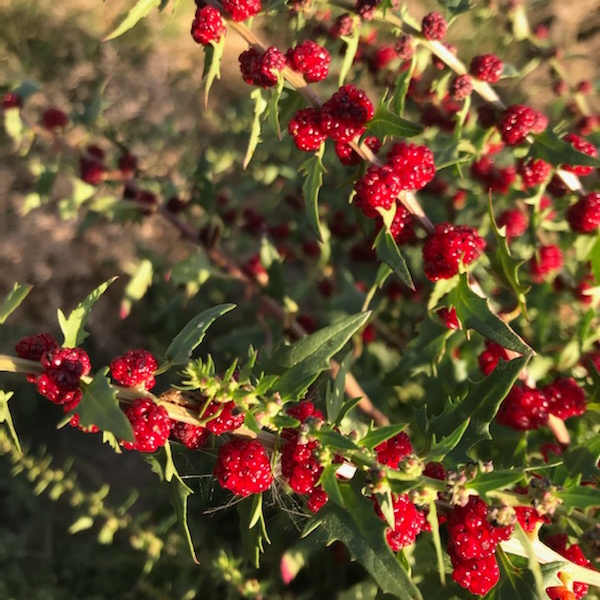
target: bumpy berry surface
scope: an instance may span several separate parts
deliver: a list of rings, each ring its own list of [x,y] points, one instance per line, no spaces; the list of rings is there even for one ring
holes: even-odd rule
[[[307,508],[313,513],[317,512],[328,502],[328,497],[326,493],[321,486],[319,486],[313,490],[309,497],[307,501]]]
[[[353,32],[355,28],[355,21],[349,13],[343,13],[342,15],[338,16],[329,31],[330,35],[334,38],[338,38],[342,36],[350,36]]]
[[[290,486],[296,493],[303,494],[310,494],[316,486],[317,482],[321,475],[323,468],[319,463],[313,452],[321,446],[317,440],[311,440],[303,443],[297,434],[287,440],[282,450],[281,457],[281,461],[282,475],[288,482]]]
[[[239,439],[235,439],[220,447],[216,464],[213,472],[222,487],[229,490],[236,495],[244,497],[266,491],[274,481],[269,458],[263,446],[256,440],[247,441]]]
[[[573,544],[567,547],[568,542],[568,538],[566,534],[556,534],[543,541],[557,552],[569,560],[580,566],[589,567],[591,563],[584,555],[579,545]],[[588,591],[588,585],[580,582],[574,582],[573,587],[574,596],[578,600],[586,595]],[[559,578],[561,578],[561,573],[559,572]]]
[[[514,238],[519,237],[525,233],[529,225],[529,219],[527,214],[517,208],[506,210],[498,216],[497,223],[498,227],[505,226],[505,235],[508,241]]]
[[[388,153],[387,158],[387,164],[391,167],[398,178],[401,190],[420,190],[432,180],[435,174],[435,169],[433,153],[425,146],[421,146],[410,143],[401,142],[394,144]]]
[[[177,421],[171,421],[171,433],[175,439],[179,441],[189,449],[195,450],[204,447],[210,435],[209,430],[203,427]]]
[[[215,8],[211,6],[205,6],[197,9],[194,20],[191,27],[191,33],[192,37],[196,43],[206,46],[213,42],[218,42],[226,32],[226,27],[219,11]]]
[[[69,118],[65,112],[55,107],[52,107],[45,110],[42,115],[42,125],[48,130],[52,131],[65,128],[69,123]]]
[[[473,178],[481,182],[481,183],[486,190],[490,190],[504,194],[508,192],[515,180],[516,176],[516,170],[513,166],[503,167],[496,167],[493,162],[491,156],[483,156],[481,159],[472,163],[470,170]]]
[[[413,225],[413,220],[411,214],[398,199],[396,202],[396,211],[393,219],[390,225],[390,233],[391,235],[399,246],[404,245],[412,241],[415,236]],[[383,225],[383,221],[381,221],[381,225]]]
[[[407,434],[401,431],[400,433],[385,441],[375,447],[378,462],[395,469],[398,468],[400,461],[410,454],[413,450],[410,440]]]
[[[288,130],[294,141],[297,148],[303,151],[311,152],[317,150],[325,140],[327,136],[321,129],[321,112],[314,108],[299,109],[288,123]]]
[[[496,416],[497,422],[501,424],[514,429],[523,431],[536,429],[545,425],[548,420],[548,399],[543,391],[531,388],[525,385],[515,385],[503,401]]]
[[[284,69],[286,61],[285,56],[276,47],[270,46],[263,55],[253,48],[243,52],[239,57],[240,68],[244,81],[249,84],[264,88],[274,87],[277,83],[278,79],[278,74]]]
[[[560,378],[544,388],[544,392],[548,400],[548,412],[563,420],[574,416],[578,416],[584,414],[586,407],[586,398],[584,390],[577,384],[573,378]]]
[[[215,435],[220,435],[224,433],[234,431],[243,425],[245,417],[244,412],[238,409],[233,401],[223,403],[211,401],[201,415],[202,420],[206,420],[205,428]]]
[[[394,516],[394,528],[386,528],[386,539],[392,551],[397,552],[406,546],[414,543],[418,534],[423,530],[426,521],[424,513],[418,510],[414,504],[410,501],[408,494],[392,494],[392,501]],[[375,511],[381,519],[385,519],[381,511],[379,504],[375,502]]]
[[[592,157],[596,157],[598,154],[596,147],[589,141],[575,134],[571,133],[562,138],[574,147],[578,151]],[[594,167],[590,166],[576,165],[562,165],[562,169],[572,172],[578,176],[586,176],[590,174],[594,171]]]
[[[464,74],[454,77],[450,82],[448,88],[448,92],[451,98],[456,101],[461,101],[470,96],[473,90],[473,84],[469,75]]]
[[[96,433],[100,431],[100,430],[96,425],[92,425],[84,427],[80,425],[80,418],[79,414],[75,413],[71,418],[69,422],[69,426],[77,428],[85,433]],[[76,408],[80,401],[82,396],[81,390],[77,390],[78,394],[75,394],[73,400],[62,405],[63,411],[66,415],[67,414]]]
[[[341,163],[346,166],[355,166],[361,163],[363,159],[359,155],[348,143],[342,142],[336,142],[334,148],[335,148],[335,152]],[[381,141],[375,136],[367,136],[364,141],[366,145],[374,154],[378,153],[381,147]]]
[[[127,387],[132,387],[144,384],[145,389],[149,390],[153,388],[156,382],[153,373],[158,369],[158,362],[151,353],[144,349],[140,348],[127,351],[125,355],[113,359],[110,364],[110,369],[111,375],[116,382],[121,385]]]
[[[224,9],[231,17],[232,21],[241,22],[257,14],[262,10],[261,0],[224,0],[222,4]]]
[[[159,406],[150,400],[145,398],[138,398],[128,407],[124,411],[132,426],[135,438],[135,442],[123,441],[122,444],[124,448],[146,453],[154,452],[160,447],[164,446],[170,434],[171,428],[171,421],[166,410],[163,406]]]
[[[58,343],[52,335],[48,333],[41,333],[22,338],[16,345],[15,349],[17,354],[21,358],[35,361],[39,361],[46,352],[53,350],[59,347]]]
[[[457,316],[456,309],[453,307],[444,307],[436,311],[436,314],[448,329],[455,330],[460,329],[460,323]]]
[[[306,40],[294,48],[289,50],[286,54],[289,66],[295,70],[301,72],[308,83],[321,81],[327,77],[331,60],[331,55],[327,49],[311,40]]]
[[[507,145],[517,145],[523,142],[530,133],[541,133],[546,129],[548,122],[547,117],[541,113],[525,105],[510,105],[504,112],[498,124],[498,128],[502,139]]]
[[[400,180],[396,172],[391,166],[385,165],[380,167],[372,164],[361,179],[357,181],[354,187],[356,194],[353,202],[360,208],[367,217],[373,218],[380,215],[375,209],[379,207],[386,210],[390,209],[395,202],[397,196],[401,190]]]
[[[414,53],[414,41],[411,35],[401,35],[397,40],[394,47],[396,53],[399,58],[406,61],[411,59]]]
[[[500,79],[504,65],[502,60],[495,55],[490,54],[475,56],[471,61],[469,68],[469,73],[476,79],[490,83],[495,83]]]
[[[544,516],[540,516],[538,512],[533,507],[521,506],[514,507],[517,520],[526,533],[534,533],[540,524],[549,522],[548,518]]]
[[[377,7],[381,2],[381,0],[357,0],[355,4],[355,11],[360,17],[362,21],[370,21],[374,19],[376,12]]]
[[[446,479],[447,473],[445,468],[442,463],[433,461],[427,463],[422,475],[443,481]]]
[[[429,40],[441,40],[445,36],[447,28],[447,24],[443,16],[436,12],[432,12],[423,17],[421,30],[424,37]]]
[[[521,177],[524,186],[528,188],[535,187],[547,181],[552,170],[552,165],[541,159],[536,159],[531,158],[520,160],[517,164],[517,171]]]
[[[89,357],[85,351],[79,348],[56,348],[43,354],[41,361],[43,372],[37,379],[37,388],[39,393],[56,404],[64,404],[72,401],[80,394],[79,383],[82,376],[89,374],[91,367]]]
[[[498,565],[494,555],[489,556],[483,559],[462,560],[457,557],[451,555],[452,563],[453,567],[452,578],[456,583],[465,588],[474,595],[485,596],[494,585],[498,582],[500,573]]]
[[[297,419],[303,424],[309,418],[321,420],[324,420],[324,416],[321,410],[315,407],[314,403],[308,400],[303,400],[297,404],[286,406],[286,413],[291,416]]]
[[[552,275],[561,270],[564,262],[561,249],[555,245],[547,245],[539,248],[539,257],[535,254],[530,261],[530,274],[531,280],[535,283],[542,283],[548,276]]]
[[[372,118],[374,113],[373,105],[363,90],[357,88],[350,84],[341,87],[322,107],[322,130],[335,141],[344,142],[349,142],[364,132],[366,122]]]
[[[600,226],[600,193],[594,192],[586,195],[581,198],[574,204],[569,207],[566,213],[566,217],[571,229],[576,232],[586,234],[595,232]]]
[[[441,279],[449,279],[458,273],[460,261],[466,266],[479,257],[485,247],[485,241],[479,236],[475,230],[467,226],[456,226],[449,223],[436,224],[435,233],[428,238],[423,247],[423,254],[425,274],[432,281],[437,281]]]

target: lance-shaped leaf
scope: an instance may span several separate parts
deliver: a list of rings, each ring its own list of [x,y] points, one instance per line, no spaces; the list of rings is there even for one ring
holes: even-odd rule
[[[404,285],[413,290],[415,289],[414,283],[406,262],[400,251],[394,239],[390,233],[383,228],[377,236],[374,245],[378,258],[389,266]]]
[[[424,130],[421,126],[405,119],[390,110],[384,95],[373,117],[367,124],[367,129],[371,134],[376,136],[383,140],[388,136],[404,138],[419,135]]]
[[[382,426],[371,430],[361,439],[357,442],[359,446],[365,447],[371,450],[375,448],[378,445],[400,433],[406,428],[407,424],[395,424],[393,425]]]
[[[133,303],[139,301],[144,297],[152,282],[153,274],[153,266],[151,261],[143,258],[137,266],[134,271],[129,282],[126,287],[124,293],[124,297],[121,303],[120,316],[124,318],[129,315]]]
[[[159,369],[159,372],[163,372],[172,366],[187,363],[193,351],[202,341],[209,327],[217,318],[234,309],[237,306],[233,304],[221,304],[204,311],[192,319],[172,341],[166,352],[166,364]]]
[[[469,286],[467,273],[462,273],[459,277],[459,281],[455,288],[448,294],[448,304],[455,307],[458,318],[465,328],[477,330],[480,334],[506,348],[522,354],[529,355],[534,353],[532,348],[526,344],[518,334],[507,324],[503,321],[491,310],[488,300],[477,295]]]
[[[107,374],[109,369],[105,366],[101,371],[97,372],[92,381],[85,389],[80,402],[70,415],[78,414],[80,425],[84,427],[95,425],[102,430],[110,432],[120,439],[128,441],[135,441],[133,431],[129,421],[119,405],[117,397],[117,389],[111,385]]]
[[[282,374],[275,387],[284,398],[299,398],[304,394],[308,387],[317,377],[321,372],[330,368],[329,360],[347,343],[351,336],[363,326],[370,316],[370,312],[364,312],[347,317],[288,346],[281,345],[276,349],[268,363],[265,370],[267,374]]]
[[[383,593],[390,594],[402,600],[422,600],[422,595],[387,544],[384,533],[387,526],[375,513],[371,502],[360,494],[360,484],[340,484],[339,489],[343,499],[344,509],[336,503],[329,502],[310,520],[305,531],[305,535],[317,527],[322,525],[329,537],[329,543],[338,540],[342,542],[353,556],[369,573],[377,583]]]
[[[222,36],[219,41],[215,42],[213,41],[208,45],[204,47],[204,53],[205,57],[204,62],[204,69],[202,78],[204,89],[204,103],[207,107],[210,90],[215,80],[221,78],[220,67],[225,45],[225,36]]]
[[[475,490],[485,501],[490,501],[487,496],[488,492],[504,489],[522,479],[523,475],[522,469],[502,469],[500,470],[495,470],[489,473],[479,473],[474,480],[470,481],[466,484],[466,488]]]
[[[344,57],[340,70],[338,84],[342,86],[346,77],[352,66],[358,49],[360,37],[360,27],[355,26],[350,36],[341,36],[342,41],[346,43]]]
[[[326,171],[322,162],[322,158],[324,147],[323,145],[320,150],[315,155],[304,162],[300,167],[300,172],[305,175],[305,179],[302,189],[305,202],[307,216],[312,229],[319,241],[323,242],[324,238],[324,232],[320,221],[318,200],[320,189],[323,183],[323,175]]]
[[[464,426],[464,422],[470,418],[469,424],[460,441],[449,455],[466,458],[466,452],[479,441],[491,438],[489,426],[497,413],[501,403],[505,398],[529,360],[529,356],[524,356],[507,362],[501,361],[490,375],[478,382],[470,384],[468,393],[463,400],[449,406],[442,414],[435,417],[431,420],[428,431],[430,435],[435,435],[439,439],[451,435],[457,430]]]
[[[531,151],[531,155],[538,159],[542,159],[551,164],[557,166],[564,164],[571,165],[590,166],[596,168],[600,167],[600,159],[588,155],[578,151],[570,144],[560,138],[555,134],[547,130],[538,135],[534,135],[534,141]]]
[[[267,531],[262,508],[262,494],[257,494],[239,502],[237,509],[240,523],[240,531],[242,539],[242,546],[244,553],[257,569],[260,565],[260,556],[264,551],[264,542],[271,544]]]
[[[268,103],[262,89],[258,88],[251,93],[251,97],[254,101],[254,115],[249,142],[243,164],[244,169],[246,169],[251,160],[256,148],[261,141],[262,121],[263,115],[268,107]]]
[[[336,472],[340,465],[330,464],[325,467],[319,480],[320,485],[322,486],[330,501],[335,503],[344,508],[344,499],[340,490],[340,484],[336,476]]]
[[[0,389],[0,424],[5,423],[10,437],[19,454],[22,454],[22,450],[20,444],[8,405],[8,402],[14,393],[12,392],[6,392]]]
[[[349,352],[340,364],[340,367],[334,381],[328,384],[326,395],[326,409],[328,422],[332,423],[336,423],[344,402],[345,394],[344,395],[346,377],[352,361],[352,353]]]
[[[34,287],[32,285],[15,283],[12,290],[7,295],[0,306],[0,325],[4,323],[11,313],[15,311]]]
[[[99,286],[84,299],[70,314],[68,319],[60,309],[58,311],[58,321],[64,336],[64,347],[71,348],[79,346],[89,335],[84,329],[93,306],[110,285],[117,279],[114,277]]]
[[[442,438],[438,441],[436,436],[434,435],[427,457],[427,462],[441,462],[458,444],[462,438],[470,423],[470,418],[467,418],[458,428],[448,435]]]
[[[152,9],[161,7],[162,0],[138,0],[118,26],[102,40],[107,41],[117,38],[135,26],[139,21],[147,16],[152,10]]]

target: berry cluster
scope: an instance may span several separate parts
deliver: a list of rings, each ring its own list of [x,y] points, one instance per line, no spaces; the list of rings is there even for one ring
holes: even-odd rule
[[[225,11],[229,14],[232,21],[237,22],[241,22],[258,14],[262,8],[261,0],[223,0],[222,4]]]
[[[484,81],[492,84],[497,83],[501,76],[504,66],[502,60],[495,55],[491,54],[477,55],[472,59],[469,68],[469,73],[478,80]]]
[[[286,54],[287,63],[289,67],[303,74],[306,81],[311,83],[320,81],[326,78],[328,74],[331,57],[327,49],[311,40],[307,40],[293,48],[288,50]]]
[[[276,47],[271,46],[262,54],[254,48],[245,51],[239,56],[240,68],[244,81],[249,84],[264,88],[274,87],[277,84],[279,75],[286,64],[286,57]]]
[[[192,37],[196,43],[206,46],[212,43],[218,43],[226,33],[226,28],[220,13],[216,8],[208,5],[197,9],[191,28],[191,33]]]
[[[146,398],[138,398],[128,407],[124,411],[131,424],[134,433],[135,441],[131,442],[127,441],[122,442],[123,447],[130,450],[136,450],[140,452],[149,453],[156,451],[158,448],[164,446],[171,432],[171,421],[165,408],[154,403],[153,401]]]
[[[118,357],[112,360],[110,364],[110,371],[113,378],[118,384],[127,387],[134,387],[143,385],[146,390],[152,389],[156,382],[153,373],[158,369],[158,363],[154,356],[146,350],[141,349],[130,350],[123,356]]]
[[[538,134],[542,133],[546,128],[548,124],[548,118],[540,112],[533,109],[525,105],[511,105],[503,113],[498,124],[498,128],[502,139],[506,144],[511,146],[518,145],[524,141],[530,133]]]
[[[388,527],[386,530],[386,540],[392,551],[397,552],[406,546],[414,543],[418,534],[425,529],[426,523],[426,518],[424,513],[418,509],[410,500],[408,494],[394,494],[392,496],[392,502],[394,517],[394,527]],[[382,520],[386,520],[377,501],[375,504],[375,511]]]

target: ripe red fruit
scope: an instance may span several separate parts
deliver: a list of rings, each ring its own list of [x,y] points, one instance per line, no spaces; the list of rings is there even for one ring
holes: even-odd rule
[[[133,387],[143,384],[146,390],[152,389],[156,382],[153,373],[158,369],[158,362],[151,353],[144,349],[140,348],[127,351],[125,355],[117,357],[111,361],[110,366],[111,375],[116,382],[121,385],[127,387]]]
[[[328,497],[326,493],[321,486],[319,486],[313,490],[309,497],[307,501],[307,508],[313,513],[315,513],[327,503]]]
[[[551,600],[576,600],[575,594],[570,590],[564,586],[552,586],[554,587],[549,587],[545,590]]]
[[[479,368],[485,375],[489,375],[496,367],[500,359],[508,361],[509,357],[505,349],[497,343],[486,339],[484,351],[479,355],[478,360]]]
[[[218,42],[226,33],[226,28],[224,22],[218,9],[208,5],[197,9],[191,28],[191,35],[196,43],[206,46],[213,42]]]
[[[397,40],[394,48],[397,55],[400,59],[405,60],[410,60],[414,53],[414,45],[412,36],[408,35],[401,35]]]
[[[600,193],[594,192],[586,195],[581,198],[574,204],[569,207],[566,212],[566,217],[571,229],[576,232],[586,234],[595,232],[600,226]]]
[[[131,178],[134,176],[137,171],[138,167],[138,160],[136,155],[132,153],[128,152],[121,156],[118,160],[118,166],[120,170],[124,177]]]
[[[367,170],[364,176],[355,183],[354,189],[356,193],[354,200],[355,205],[362,210],[367,217],[372,218],[379,216],[376,208],[380,207],[386,210],[390,209],[395,202],[398,195],[402,188],[399,176],[391,166],[387,165],[381,166],[371,165]]]
[[[3,97],[2,106],[4,110],[8,110],[14,108],[21,108],[23,103],[22,97],[18,94],[14,92],[6,92]]]
[[[567,142],[573,146],[573,148],[580,152],[592,157],[597,157],[598,153],[596,147],[590,142],[584,138],[572,133],[571,133],[563,137],[563,140]],[[592,173],[594,170],[594,166],[572,165],[562,165],[561,168],[565,170],[573,172],[576,176],[586,176]]]
[[[348,143],[342,142],[336,142],[334,148],[337,156],[342,164],[346,166],[354,166],[360,164],[363,160],[359,155]],[[364,141],[366,145],[374,154],[378,153],[381,147],[381,141],[375,136],[367,136]]]
[[[321,420],[324,420],[324,416],[321,410],[315,407],[314,403],[308,400],[303,400],[297,404],[288,406],[286,404],[286,413],[291,416],[297,419],[303,424],[309,418]]]
[[[481,596],[485,596],[492,587],[498,582],[500,573],[498,565],[494,555],[491,555],[483,559],[462,560],[455,556],[451,555],[452,564],[453,566],[452,579],[458,584],[473,594]]]
[[[412,215],[399,200],[396,200],[396,211],[390,227],[390,233],[399,247],[413,241],[415,235],[413,225]],[[383,221],[381,218],[377,226],[377,230],[383,226]]]
[[[266,491],[274,481],[269,458],[263,446],[256,440],[249,440],[235,439],[222,446],[219,450],[217,461],[213,472],[222,487],[229,490],[236,495],[244,497]]]
[[[211,401],[205,409],[199,415],[201,419],[206,420],[205,427],[215,435],[220,435],[224,433],[234,431],[243,425],[245,417],[244,412],[239,409],[233,401],[223,403],[215,401]]]
[[[328,73],[331,56],[328,50],[311,40],[306,40],[286,53],[288,64],[291,68],[302,73],[307,82],[317,82],[325,79]]]
[[[288,124],[288,130],[294,141],[297,148],[303,151],[311,152],[317,150],[325,140],[327,136],[321,129],[321,115],[320,111],[314,108],[307,108],[298,110]]]
[[[377,445],[374,449],[377,455],[378,462],[394,469],[397,469],[400,462],[408,455],[412,453],[413,449],[408,434],[401,432],[391,438]]]
[[[516,506],[514,508],[517,520],[526,533],[534,533],[538,527],[538,523],[545,523],[549,522],[548,517],[542,516],[532,507],[528,506]]]
[[[524,186],[528,188],[535,187],[547,181],[552,170],[552,165],[541,159],[528,158],[530,159],[520,159],[517,164],[517,171],[521,178]]]
[[[225,11],[230,15],[232,20],[236,22],[240,22],[254,16],[262,10],[261,0],[224,0],[222,4]]]
[[[65,112],[55,107],[52,107],[45,110],[42,115],[42,123],[43,127],[50,131],[54,131],[60,129],[64,129],[69,123],[69,118]]]
[[[461,101],[470,96],[473,90],[473,84],[469,75],[463,74],[464,75],[455,76],[450,82],[448,88],[448,92],[451,98],[456,101]]]
[[[337,17],[333,25],[330,29],[329,32],[332,37],[336,39],[342,36],[349,36],[353,33],[355,26],[355,22],[352,16],[348,13],[345,13]]]
[[[166,409],[162,406],[158,405],[146,398],[138,398],[128,407],[124,411],[132,426],[135,438],[135,442],[123,441],[122,446],[127,449],[142,452],[154,452],[160,447],[164,446],[170,434],[171,428],[171,422]]]
[[[515,385],[503,401],[496,416],[497,422],[505,426],[522,431],[536,429],[545,425],[548,420],[548,399],[546,395],[543,391],[531,388],[525,385]]]
[[[41,362],[44,372],[37,379],[37,388],[39,393],[56,404],[63,404],[74,401],[77,397],[81,398],[79,387],[81,377],[89,374],[91,367],[89,357],[85,351],[80,348],[56,348],[45,353],[41,358]]]
[[[278,81],[278,76],[285,66],[286,62],[285,56],[280,50],[273,46],[271,46],[262,54],[253,48],[241,53],[239,57],[240,68],[244,81],[249,84],[264,88],[274,87]]]
[[[424,270],[427,277],[434,282],[440,279],[449,279],[458,274],[460,262],[467,266],[478,258],[485,248],[485,241],[477,234],[476,230],[467,226],[456,226],[449,223],[443,223],[436,225],[434,234],[430,235],[423,247]]]
[[[171,432],[174,437],[189,449],[198,449],[204,447],[210,435],[209,430],[203,427],[172,420],[171,423]]]
[[[542,283],[548,275],[553,274],[562,269],[563,263],[563,254],[559,247],[555,245],[549,245],[545,246],[541,246],[538,253],[539,257],[535,254],[530,261],[530,274],[531,280],[535,283]]]
[[[432,180],[435,174],[434,156],[432,152],[425,146],[402,142],[394,144],[388,153],[387,158],[387,163],[393,170],[398,179],[401,190],[420,190]]]
[[[475,56],[471,61],[469,69],[469,73],[476,79],[490,83],[495,83],[500,79],[504,65],[501,59],[492,54]]]
[[[447,28],[447,23],[442,15],[436,12],[431,12],[424,17],[422,21],[421,30],[424,37],[429,40],[441,40],[445,36]]]
[[[443,307],[436,311],[436,314],[448,329],[455,330],[460,329],[460,323],[457,316],[456,309],[453,307]]]
[[[564,557],[578,565],[585,567],[589,567],[591,565],[590,561],[586,558],[578,544],[572,544],[567,548],[568,538],[566,534],[556,534],[544,540],[545,543]],[[574,597],[578,600],[587,594],[588,590],[588,585],[580,582],[575,582],[573,586]],[[560,571],[557,576],[562,579]]]
[[[426,520],[424,513],[418,510],[414,504],[410,501],[408,494],[394,494],[392,496],[392,501],[394,516],[394,528],[386,528],[386,540],[392,551],[397,552],[406,546],[414,543],[418,534],[423,530]],[[376,500],[375,505],[375,510],[378,516],[383,520],[385,519],[378,503]]]
[[[322,107],[322,131],[331,137],[334,141],[349,142],[364,132],[366,122],[372,118],[374,113],[373,105],[364,91],[350,84],[341,87]]]
[[[586,409],[586,399],[584,390],[577,384],[573,378],[558,378],[553,383],[548,385],[543,389],[548,401],[548,412],[563,420],[571,417],[580,415],[584,413]]]
[[[299,433],[295,433],[293,436],[288,438],[281,452],[281,468],[283,477],[287,480],[291,488],[298,494],[310,494],[314,490],[323,470],[323,468],[314,454],[314,451],[321,447],[317,440],[301,441]]]
[[[354,10],[360,17],[362,21],[370,21],[374,19],[377,7],[381,2],[381,0],[356,0],[355,6]]]
[[[498,127],[502,140],[508,145],[517,145],[523,142],[530,133],[540,134],[546,129],[548,122],[547,117],[540,112],[524,105],[511,105],[505,110],[498,123]]]
[[[505,235],[508,242],[513,238],[518,237],[524,234],[529,224],[529,220],[528,215],[520,210],[515,208],[516,209],[508,209],[499,215],[497,222],[498,227],[505,226]]]
[[[17,343],[15,348],[17,355],[21,358],[35,361],[39,361],[46,352],[53,350],[59,347],[58,343],[52,335],[48,333],[42,333],[29,336],[23,338]]]

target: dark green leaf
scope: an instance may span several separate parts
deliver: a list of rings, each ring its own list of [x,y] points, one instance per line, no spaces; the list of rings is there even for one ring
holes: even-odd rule
[[[325,467],[322,473],[319,481],[330,501],[338,505],[343,508],[344,506],[344,500],[340,490],[340,485],[336,476],[336,472],[339,466],[336,464],[330,464]]]
[[[373,117],[367,124],[367,129],[371,134],[376,136],[383,140],[387,137],[397,137],[404,138],[419,135],[423,130],[422,126],[411,122],[403,118],[391,111],[385,103],[385,98],[383,98],[378,107]]]
[[[88,427],[95,425],[102,430],[113,433],[117,438],[127,441],[134,441],[134,434],[130,423],[125,414],[121,409],[117,397],[117,390],[110,385],[110,381],[107,375],[109,368],[105,367],[97,372],[90,384],[85,387],[81,401],[70,414],[78,414],[81,427]]]
[[[572,483],[579,484],[581,480],[592,480],[593,477],[600,477],[600,471],[598,464],[600,457],[600,436],[597,435],[584,444],[568,448],[560,457],[564,462],[566,468],[567,478],[564,482],[559,482],[568,487]]]
[[[482,335],[506,348],[522,354],[532,354],[533,351],[512,328],[498,317],[490,308],[488,300],[479,296],[473,292],[468,283],[468,276],[465,272],[459,275],[459,284],[448,294],[448,304],[455,307],[458,318],[464,327],[476,330]]]
[[[431,448],[428,453],[427,458],[427,462],[441,462],[458,444],[462,438],[470,423],[470,418],[467,418],[460,426],[447,436],[442,438],[439,443],[434,435]]]
[[[410,66],[408,69],[400,71],[396,78],[394,91],[390,103],[390,109],[396,114],[401,116],[404,111],[406,98],[409,90],[410,82],[414,72],[417,62],[417,57],[416,53],[412,57]]]
[[[336,420],[334,423],[335,425],[339,425],[347,414],[354,408],[359,404],[362,398],[358,397],[359,398],[354,398],[346,400],[343,404],[339,412]]]
[[[250,95],[254,102],[254,117],[251,130],[251,134],[243,164],[244,169],[246,169],[253,155],[256,148],[261,141],[262,121],[262,117],[268,107],[268,103],[265,97],[265,93],[261,88],[257,88]]]
[[[115,30],[114,30],[103,39],[103,41],[108,41],[117,38],[135,26],[140,20],[144,18],[155,8],[159,8],[161,4],[161,0],[139,0],[131,9]]]
[[[519,469],[504,469],[502,470],[495,470],[489,473],[479,473],[473,481],[469,481],[465,486],[469,489],[474,489],[485,501],[489,501],[487,495],[488,492],[494,491],[505,488],[518,481],[523,478],[523,471]]]
[[[340,368],[334,381],[328,385],[326,397],[326,409],[328,422],[332,423],[336,423],[345,397],[345,384],[346,376],[349,370],[352,360],[352,354],[350,351],[340,364]]]
[[[555,166],[564,165],[575,165],[596,167],[600,167],[600,160],[578,151],[569,144],[547,129],[542,133],[534,136],[534,141],[531,151],[531,155],[538,159],[542,159]]]
[[[572,489],[557,492],[556,495],[563,500],[564,506],[569,512],[575,509],[585,511],[590,508],[600,508],[600,495],[595,487],[585,486],[573,486]],[[600,470],[598,475],[600,476]]]
[[[0,306],[0,325],[4,323],[11,313],[15,311],[34,287],[32,285],[15,283],[12,290],[7,295]]]
[[[318,200],[320,189],[323,183],[323,175],[326,171],[322,162],[322,156],[324,147],[322,146],[319,152],[314,156],[305,161],[300,167],[300,172],[305,175],[305,180],[302,188],[303,194],[305,200],[307,215],[310,225],[318,240],[322,242],[324,239],[324,232],[320,221]]]
[[[166,358],[167,366],[161,367],[160,371],[164,372],[168,367],[187,363],[193,351],[202,341],[210,325],[218,318],[235,308],[235,304],[222,304],[206,310],[201,313],[192,319],[172,341],[166,352]]]
[[[310,385],[321,372],[330,368],[329,361],[367,321],[370,316],[370,312],[365,312],[347,317],[288,346],[281,345],[276,349],[268,363],[266,372],[270,374],[282,374],[281,378],[275,387],[281,394],[284,399],[296,399],[302,396]]]
[[[399,249],[394,239],[390,233],[383,228],[377,236],[374,245],[378,258],[390,267],[404,285],[413,291],[415,288],[411,275],[406,262]]]
[[[444,8],[447,13],[449,17],[454,17],[467,12],[473,8],[472,0],[437,0],[440,5]]]
[[[22,450],[20,444],[12,418],[8,404],[8,402],[14,393],[12,392],[6,392],[0,389],[0,424],[5,423],[10,437],[19,454],[22,454]]]
[[[268,238],[264,237],[261,242],[260,257],[261,263],[267,271],[268,275],[268,283],[265,289],[266,293],[282,302],[285,294],[285,285],[283,265],[280,255],[274,245],[270,242]]]
[[[390,425],[378,427],[369,431],[364,437],[357,442],[359,446],[365,447],[371,450],[383,442],[393,437],[401,432],[406,428],[407,424],[397,424],[393,425]]]
[[[352,440],[333,430],[317,430],[310,433],[325,446],[329,448],[334,448],[346,450],[358,450],[359,448]]]
[[[62,311],[58,309],[58,319],[61,330],[64,336],[64,347],[71,348],[79,346],[89,335],[84,329],[93,306],[110,285],[116,280],[115,276],[99,286],[84,299],[70,314],[67,319]]]
[[[337,503],[329,502],[310,520],[305,531],[305,535],[321,524],[328,533],[330,542],[340,540],[359,563],[365,568],[378,584],[382,592],[390,594],[402,600],[422,600],[422,596],[387,544],[384,533],[386,524],[375,515],[371,501],[360,495],[360,484],[356,484],[352,487],[346,483],[339,486],[345,508],[341,508]]]
[[[240,524],[240,531],[242,539],[242,547],[247,558],[257,569],[260,565],[260,556],[264,551],[264,543],[271,543],[267,533],[266,526],[262,509],[262,494],[256,494],[239,502],[237,508]]]

